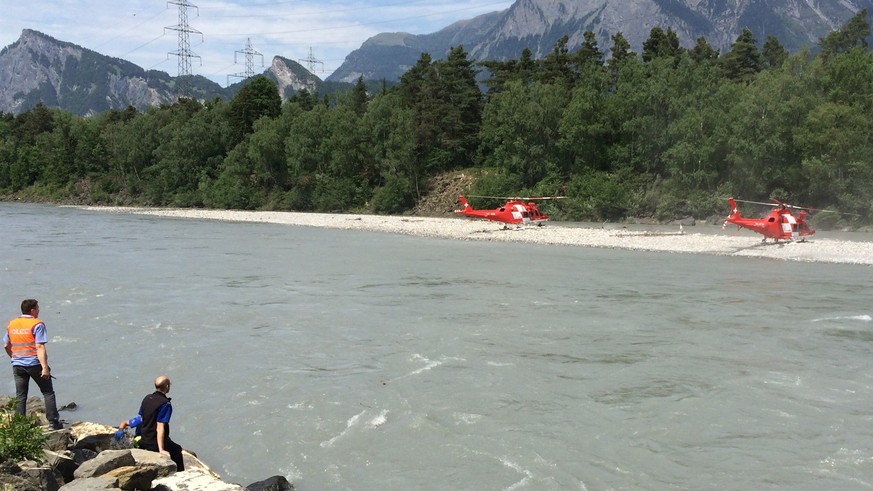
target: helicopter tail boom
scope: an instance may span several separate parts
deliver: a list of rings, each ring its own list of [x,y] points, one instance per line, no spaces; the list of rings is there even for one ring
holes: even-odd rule
[[[733,219],[737,219],[742,218],[738,209],[735,201],[733,197],[729,197],[729,204],[731,209],[731,213],[728,218]]]

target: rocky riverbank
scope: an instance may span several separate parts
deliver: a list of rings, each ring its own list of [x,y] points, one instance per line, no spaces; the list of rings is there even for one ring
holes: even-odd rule
[[[130,490],[191,491],[286,491],[295,489],[283,476],[276,476],[244,486],[224,481],[193,453],[183,452],[185,471],[177,472],[175,462],[155,452],[133,448],[130,439],[126,437],[117,440],[113,437],[117,428],[97,423],[81,422],[70,424],[59,430],[48,430],[41,398],[29,397],[28,402],[28,413],[44,423],[47,439],[43,449],[44,458],[41,462],[31,461],[13,462],[8,460],[0,464],[0,491],[90,491],[116,489]],[[10,397],[1,396],[0,406],[8,404]]]
[[[824,239],[815,237],[803,242],[762,242],[759,236],[691,232],[694,227],[676,228],[669,231],[632,230],[615,225],[597,228],[572,227],[557,223],[544,226],[505,227],[498,223],[472,220],[458,217],[446,217],[442,218],[284,212],[261,212],[222,210],[137,208],[129,207],[82,207],[88,210],[179,218],[219,220],[241,222],[255,222],[368,231],[463,240],[479,240],[509,242],[522,242],[551,245],[595,247],[680,253],[693,253],[778,259],[782,260],[873,265],[873,242]]]

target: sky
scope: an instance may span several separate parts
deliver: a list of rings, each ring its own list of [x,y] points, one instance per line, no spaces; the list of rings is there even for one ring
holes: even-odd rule
[[[0,17],[0,47],[8,46],[18,39],[23,29],[37,30],[60,41],[69,42],[108,56],[124,59],[144,68],[164,71],[175,77],[178,73],[179,58],[175,55],[179,50],[180,4],[187,5],[190,51],[197,56],[190,58],[192,74],[204,76],[224,86],[241,80],[230,75],[246,73],[246,50],[258,53],[253,55],[253,72],[260,73],[269,67],[274,56],[281,56],[310,67],[316,76],[324,80],[342,64],[346,56],[371,37],[382,32],[432,33],[457,21],[509,8],[514,0],[383,0],[361,1],[329,0],[235,0],[56,0],[27,2],[3,1]]]

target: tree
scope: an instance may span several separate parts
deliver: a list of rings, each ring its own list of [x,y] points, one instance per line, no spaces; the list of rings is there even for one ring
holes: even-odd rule
[[[582,67],[593,65],[598,66],[602,66],[604,53],[599,50],[596,36],[591,30],[583,32],[583,42],[577,51],[572,54],[572,60],[577,66]]]
[[[359,117],[363,116],[366,112],[368,101],[368,95],[366,86],[363,81],[363,77],[360,75],[352,91],[351,99],[352,109]]]
[[[731,50],[723,56],[720,60],[721,65],[726,77],[737,81],[750,82],[761,69],[761,57],[752,33],[748,28],[744,28],[742,32],[732,46]]]
[[[392,93],[376,97],[371,103],[363,120],[376,170],[380,178],[377,185],[383,186],[394,177],[392,190],[404,181],[409,187],[407,193],[414,193],[415,197],[420,197],[423,180],[422,172],[415,157],[416,148],[415,141],[415,115],[413,110],[404,106],[399,96]]]
[[[763,65],[769,68],[778,68],[784,63],[788,56],[788,53],[775,36],[769,35],[762,49],[761,57]]]
[[[697,63],[714,62],[718,59],[719,53],[706,41],[705,37],[701,36],[697,40],[694,48],[690,52],[691,58]]]
[[[261,117],[266,116],[272,118],[279,116],[281,105],[281,98],[275,83],[263,76],[259,75],[251,79],[236,95],[230,102],[228,115],[231,131],[232,145],[240,142],[245,135],[251,133],[254,122]]]
[[[620,31],[610,37],[614,43],[610,49],[611,56],[610,63],[610,67],[617,69],[618,66],[626,60],[634,56],[633,52],[630,49],[630,44]]]
[[[655,27],[651,29],[649,38],[643,44],[642,58],[644,62],[649,62],[656,58],[669,57],[675,57],[681,53],[678,37],[674,31],[670,28],[665,32],[659,27]]]
[[[564,34],[555,44],[552,51],[546,56],[542,63],[542,73],[539,81],[546,84],[555,83],[562,83],[568,85],[572,84],[574,77],[570,65],[570,57],[567,45],[569,41],[569,36]]]
[[[146,180],[146,194],[154,204],[180,206],[199,206],[203,205],[202,187],[208,185],[209,181],[216,178],[221,164],[227,153],[228,134],[230,130],[227,125],[226,106],[204,108],[197,100],[185,99],[176,104],[170,111],[171,117],[158,131],[159,144],[154,150],[155,163],[142,171]]]
[[[471,165],[477,144],[476,138],[481,120],[482,96],[476,81],[476,71],[463,48],[459,46],[451,49],[446,60],[433,62],[427,53],[423,53],[415,66],[402,76],[398,89],[404,104],[413,109],[416,116],[416,133],[417,155],[428,173],[440,172],[457,166],[462,167]]]
[[[835,55],[845,52],[855,47],[867,48],[867,39],[870,35],[870,27],[867,17],[867,9],[862,9],[845,24],[841,29],[831,32],[824,38],[819,40],[822,51],[822,55],[826,61]]]
[[[520,82],[510,82],[504,92],[493,97],[484,114],[479,152],[484,166],[504,169],[510,173],[520,177],[524,186],[533,187],[550,173],[555,173],[563,159],[559,145],[559,125],[569,97],[566,87],[562,84],[548,84],[534,83],[526,86]]]

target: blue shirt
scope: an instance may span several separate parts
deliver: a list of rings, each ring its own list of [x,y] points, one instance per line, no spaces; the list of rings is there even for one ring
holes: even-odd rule
[[[166,424],[170,422],[172,411],[172,405],[168,402],[160,406],[157,413],[156,420],[157,422]],[[128,424],[133,427],[136,427],[135,434],[140,436],[141,432],[141,428],[140,428],[142,411],[141,407],[138,413],[140,417],[129,420]]]
[[[27,367],[40,365],[39,359],[35,354],[30,356],[13,356],[10,363],[14,366]],[[43,344],[47,343],[46,327],[44,323],[41,322],[32,328],[36,344]],[[10,342],[8,330],[4,333],[4,346]],[[34,318],[30,315],[23,315],[19,317],[30,318]]]

